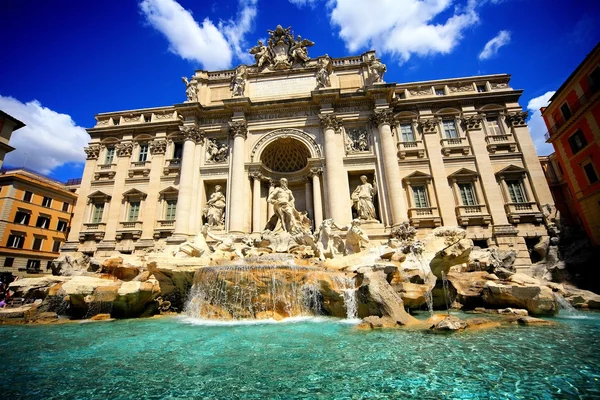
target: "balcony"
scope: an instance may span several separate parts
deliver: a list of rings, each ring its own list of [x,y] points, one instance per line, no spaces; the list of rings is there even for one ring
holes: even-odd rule
[[[174,231],[175,224],[175,220],[158,220],[157,225],[154,230],[154,238],[157,240],[161,238],[161,237],[170,236]]]
[[[83,223],[83,229],[80,233],[79,238],[80,242],[84,242],[88,237],[92,237],[94,240],[99,241],[103,239],[105,234],[106,224],[107,223],[102,222],[98,223]]]
[[[488,211],[486,205],[482,204],[477,205],[472,205],[464,206],[466,205],[457,206],[455,209],[458,222],[461,226],[476,225],[489,225],[491,222],[491,216]]]
[[[505,149],[511,152],[515,152],[517,149],[517,145],[512,134],[501,134],[497,135],[486,135],[485,139],[487,143],[487,148],[490,153],[495,153],[499,149]]]
[[[441,218],[437,207],[423,207],[421,208],[409,208],[408,211],[409,218],[411,225],[418,228],[421,227],[437,227],[441,226]]]
[[[108,163],[110,164],[100,164],[96,166],[96,170],[94,174],[94,179],[97,180],[106,179],[110,180],[114,179],[114,177],[116,173],[116,164],[112,163]]]
[[[423,158],[425,155],[425,151],[423,141],[413,141],[397,142],[397,154],[400,160],[404,160],[408,154],[409,155],[415,156],[418,158]]]
[[[117,230],[116,239],[118,240],[122,240],[124,236],[129,236],[135,240],[140,239],[142,232],[142,221],[125,221],[119,223],[119,226]]]
[[[575,118],[577,113],[585,106],[598,96],[595,95],[599,92],[600,86],[592,86],[589,90],[585,92],[573,103],[569,103],[569,108],[572,114],[567,118],[562,118],[562,117],[555,121],[555,123],[544,136],[547,143],[553,135],[557,134],[562,127],[570,120]]]
[[[470,155],[470,147],[467,138],[463,137],[459,137],[457,138],[445,138],[440,140],[442,148],[442,155],[447,156],[454,152],[462,153],[464,155]]]
[[[138,161],[136,162],[132,162],[128,171],[128,174],[129,178],[134,178],[132,177],[139,176],[148,177],[150,172],[150,161]]]
[[[532,222],[539,223],[543,222],[543,214],[538,207],[537,203],[533,202],[523,202],[521,203],[509,203],[505,204],[505,210],[508,218],[510,222],[516,224],[524,222]]]
[[[175,159],[171,159],[165,160],[165,164],[163,168],[163,174],[167,176],[168,175],[172,173],[178,173],[181,167],[181,158],[173,158]]]

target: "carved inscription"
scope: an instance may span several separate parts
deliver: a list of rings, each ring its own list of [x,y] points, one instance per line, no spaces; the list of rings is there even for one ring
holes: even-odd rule
[[[266,97],[296,94],[307,94],[314,90],[316,83],[316,79],[313,77],[301,77],[297,78],[290,78],[283,80],[277,80],[252,82],[251,87],[251,97]]]

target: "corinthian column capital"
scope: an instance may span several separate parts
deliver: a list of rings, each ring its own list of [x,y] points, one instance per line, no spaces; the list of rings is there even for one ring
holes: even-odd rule
[[[182,133],[184,137],[184,141],[192,141],[196,143],[201,142],[205,136],[205,132],[203,130],[196,126],[188,125],[190,126],[179,126],[179,128]]]
[[[342,122],[340,118],[339,118],[334,114],[325,114],[323,115],[319,115],[320,123],[323,130],[328,129],[332,129],[337,132],[339,132],[342,125]]]
[[[229,123],[230,129],[229,127],[229,132],[232,137],[240,136],[246,139],[248,131],[246,121],[234,121],[236,122],[231,122]]]
[[[394,117],[393,112],[390,108],[385,110],[376,110],[371,118],[371,122],[378,127],[383,124],[387,124],[391,125],[394,124]]]

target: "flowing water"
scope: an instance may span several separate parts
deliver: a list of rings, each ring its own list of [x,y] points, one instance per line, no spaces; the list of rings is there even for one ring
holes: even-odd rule
[[[341,279],[341,284],[344,302],[344,306],[346,310],[346,318],[350,320],[356,320],[358,317],[358,310],[357,291],[355,279],[354,277],[349,277],[345,276]]]
[[[505,399],[598,398],[600,394],[600,351],[596,343],[600,333],[600,314],[588,313],[586,319],[556,318],[558,326],[530,327],[517,326],[477,332],[445,335],[405,330],[361,331],[341,320],[322,318],[295,319],[277,323],[270,321],[236,322],[204,321],[186,317],[127,320],[100,323],[1,327],[0,355],[5,370],[0,385],[1,398],[14,400],[23,399],[244,399]]]

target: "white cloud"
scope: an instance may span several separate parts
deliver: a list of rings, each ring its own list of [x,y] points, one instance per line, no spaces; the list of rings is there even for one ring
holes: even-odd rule
[[[314,7],[317,0],[289,0],[289,2],[301,8],[302,7],[306,5],[308,5],[312,7]]]
[[[511,32],[504,30],[500,30],[496,36],[487,42],[478,57],[480,61],[481,60],[486,60],[496,55],[499,49],[510,42],[511,38]]]
[[[27,125],[12,134],[9,144],[16,149],[7,154],[4,161],[4,165],[18,167],[24,166],[48,175],[53,169],[68,163],[84,163],[86,158],[83,149],[91,139],[83,127],[77,126],[69,115],[58,113],[48,108],[44,107],[36,100],[27,103],[23,103],[11,97],[0,96],[0,109]]]
[[[240,0],[239,5],[241,9],[238,13],[237,20],[230,20],[219,24],[232,46],[236,56],[241,61],[247,63],[253,63],[254,59],[243,46],[245,43],[245,36],[251,29],[257,14],[257,0]]]
[[[545,142],[544,136],[547,131],[547,128],[541,115],[540,108],[548,105],[549,99],[554,95],[555,91],[550,91],[538,97],[531,99],[526,106],[530,113],[530,117],[528,123],[529,129],[538,155],[547,155],[553,152],[554,150],[552,145]]]
[[[225,69],[231,67],[234,55],[244,62],[251,58],[242,49],[245,34],[249,32],[251,28],[257,13],[256,0],[239,0],[240,8],[236,20],[222,21],[215,25],[209,18],[205,18],[200,26],[195,20],[190,11],[184,9],[180,4],[173,0],[145,0],[140,3],[140,8],[150,25],[163,34],[169,42],[169,51],[187,60],[200,63],[207,70]]]
[[[362,48],[370,48],[399,57],[402,63],[408,60],[414,53],[421,56],[450,53],[463,37],[464,31],[478,23],[479,17],[475,9],[476,0],[469,0],[464,7],[452,7],[452,0],[373,0],[369,1],[359,0],[330,0],[328,4],[331,10],[331,23],[339,28],[339,35],[350,52],[355,52]],[[445,20],[439,22],[440,16],[451,13]]]

